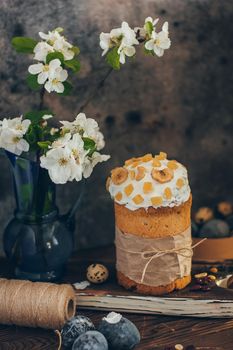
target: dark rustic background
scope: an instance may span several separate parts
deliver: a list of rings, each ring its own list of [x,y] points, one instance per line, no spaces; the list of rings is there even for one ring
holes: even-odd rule
[[[112,155],[111,161],[98,166],[87,184],[84,199],[77,215],[77,247],[101,245],[112,242],[114,232],[112,203],[105,189],[105,179],[110,169],[132,155],[139,155],[150,152],[166,151],[171,158],[176,157],[188,167],[194,200],[194,208],[202,204],[211,205],[221,199],[232,199],[232,157],[233,106],[232,101],[232,71],[233,3],[226,0],[122,0],[115,2],[108,0],[40,0],[0,0],[0,75],[1,79],[0,92],[0,117],[16,116],[38,106],[39,100],[38,94],[30,91],[26,86],[25,79],[27,68],[31,61],[28,56],[18,55],[11,48],[10,41],[13,36],[23,35],[37,37],[38,30],[47,31],[58,26],[64,27],[67,39],[81,47],[82,70],[74,82],[75,86],[72,96],[62,98],[55,95],[47,95],[45,100],[46,106],[52,109],[59,119],[73,119],[80,107],[97,83],[105,74],[108,68],[101,57],[98,36],[101,31],[108,31],[125,19],[132,27],[141,24],[148,15],[169,21],[172,48],[166,52],[163,58],[144,57],[142,53],[137,54],[136,59],[126,65],[118,72],[114,72],[101,91],[85,110],[88,116],[97,118],[106,137],[106,152]],[[14,204],[9,166],[6,160],[1,155],[0,188],[0,233],[12,213]],[[58,188],[58,200],[62,211],[66,211],[79,193],[79,185],[75,183]]]

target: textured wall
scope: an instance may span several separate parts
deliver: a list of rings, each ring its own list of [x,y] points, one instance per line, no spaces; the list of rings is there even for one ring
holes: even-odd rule
[[[64,27],[69,40],[79,45],[81,49],[82,70],[76,79],[73,95],[62,99],[54,95],[46,96],[46,105],[54,111],[60,119],[73,119],[85,99],[98,81],[105,74],[107,67],[101,56],[101,51],[98,45],[98,34],[102,31],[108,31],[125,19],[133,26],[143,22],[148,15],[169,21],[172,46],[162,59],[146,57],[141,54],[130,64],[125,65],[120,72],[114,72],[102,90],[85,110],[86,114],[97,118],[105,134],[107,144],[106,149],[112,156],[111,161],[98,167],[88,183],[83,203],[77,217],[77,247],[107,243],[113,240],[113,215],[112,204],[105,190],[105,178],[110,169],[130,156],[163,150],[188,166],[195,207],[202,203],[209,204],[222,198],[232,198],[229,190],[232,186],[232,133],[233,129],[232,116],[233,112],[232,95],[232,46],[233,28],[232,24],[233,4],[226,0],[120,0],[116,2],[109,0],[40,0],[0,0],[0,75],[1,79],[0,92],[0,117],[17,115],[37,106],[38,98],[36,94],[29,91],[24,82],[27,67],[30,62],[29,57],[16,55],[12,50],[10,44],[11,37],[15,35],[24,35],[36,37],[38,30],[46,31],[59,26]],[[13,201],[9,168],[5,159],[0,157],[0,225],[2,234],[3,227],[13,210]],[[66,210],[79,191],[79,186],[74,183],[57,189],[62,210]]]

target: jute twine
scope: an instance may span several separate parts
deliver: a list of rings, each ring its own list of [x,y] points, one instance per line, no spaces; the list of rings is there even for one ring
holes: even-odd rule
[[[74,316],[76,307],[76,300],[74,291],[71,285],[66,284],[56,285],[58,284],[14,280],[0,279],[0,323],[9,325],[16,324],[14,325],[33,327],[40,327],[50,329],[61,329],[67,320]]]

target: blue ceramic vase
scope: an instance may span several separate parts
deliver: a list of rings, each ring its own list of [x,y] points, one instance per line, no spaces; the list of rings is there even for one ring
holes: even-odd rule
[[[49,177],[47,170],[40,167],[39,162],[20,157],[8,152],[6,152],[12,166],[16,204],[14,216],[5,229],[4,234],[4,249],[8,259],[14,264],[15,270],[15,276],[20,279],[28,279],[34,281],[52,281],[60,279],[62,276],[68,259],[72,252],[74,244],[74,214],[78,204],[78,200],[73,209],[66,215],[61,216],[56,205],[56,187]]]

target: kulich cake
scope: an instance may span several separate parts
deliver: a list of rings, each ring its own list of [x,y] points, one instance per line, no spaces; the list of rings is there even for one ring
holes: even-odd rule
[[[192,199],[188,179],[187,170],[183,165],[174,160],[168,160],[166,153],[161,152],[155,156],[148,154],[142,157],[129,159],[125,162],[124,166],[113,169],[106,185],[115,203],[116,239],[116,246],[117,260],[116,264],[117,274],[119,284],[126,288],[144,294],[159,295],[183,288],[191,281],[192,240],[191,235],[191,222],[190,215]]]

